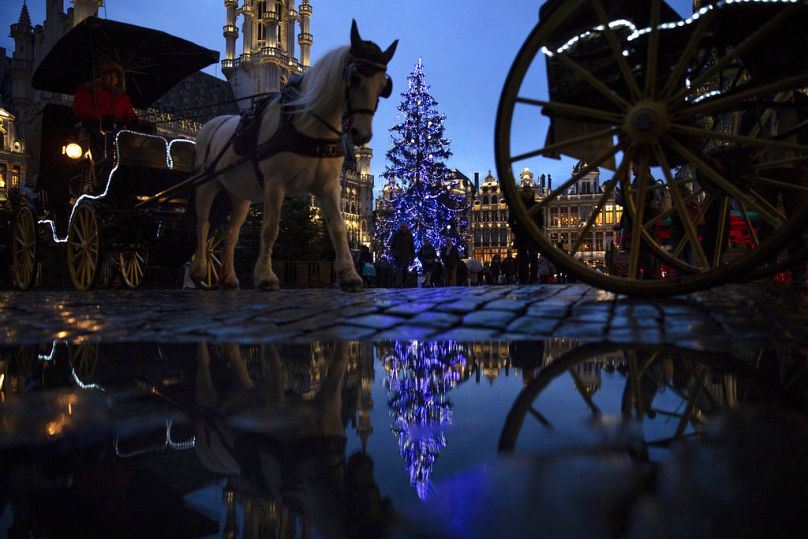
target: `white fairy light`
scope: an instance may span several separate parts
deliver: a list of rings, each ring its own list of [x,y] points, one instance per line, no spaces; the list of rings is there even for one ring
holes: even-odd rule
[[[162,140],[165,145],[166,150],[166,165],[169,170],[173,169],[174,164],[170,153],[171,147],[176,143],[184,142],[195,144],[195,141],[187,139],[174,139],[170,142],[165,137],[158,135],[148,134],[130,130],[120,130],[115,137],[115,153],[117,157],[115,165],[108,175],[106,185],[102,193],[98,195],[84,194],[77,198],[71,210],[70,217],[68,221],[68,232],[76,209],[82,200],[100,200],[107,196],[114,175],[120,165],[120,144],[119,139],[122,134],[133,134],[144,137]],[[67,243],[68,233],[61,239],[57,234],[55,223],[52,219],[38,220],[38,224],[49,225],[51,229],[53,241],[57,243]]]

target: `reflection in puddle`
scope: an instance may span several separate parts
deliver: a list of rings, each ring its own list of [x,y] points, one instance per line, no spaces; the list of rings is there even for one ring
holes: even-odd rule
[[[807,361],[804,349],[749,350],[743,359],[680,349],[550,339],[539,342],[351,342],[253,347],[223,344],[73,344],[57,342],[0,349],[0,504],[0,535],[168,536],[284,536],[371,537],[389,532],[427,536],[504,536],[544,530],[551,534],[647,536],[668,528],[665,504],[679,503],[676,536],[687,536],[700,526],[734,526],[753,515],[760,530],[783,536],[804,518],[789,500],[786,489],[807,479],[805,402]],[[759,474],[778,479],[761,491]],[[724,509],[701,515],[700,506]],[[689,503],[677,502],[685,491]]]

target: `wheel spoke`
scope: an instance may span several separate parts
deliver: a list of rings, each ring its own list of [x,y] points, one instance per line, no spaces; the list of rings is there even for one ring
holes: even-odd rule
[[[603,192],[596,205],[593,212],[589,216],[584,226],[579,233],[578,239],[572,247],[569,254],[574,257],[585,237],[594,224],[596,219],[609,197],[614,191],[619,177],[624,174],[629,160],[623,159],[614,176],[603,185]]]
[[[808,157],[808,145],[783,142],[775,140],[763,138],[758,138],[721,132],[686,126],[678,124],[674,124],[669,128],[672,132],[702,139],[706,138],[718,139],[739,144],[779,150],[806,152],[806,157]]]
[[[696,51],[699,44],[702,38],[709,27],[715,15],[715,10],[713,9],[702,16],[692,33],[688,42],[683,52],[661,91],[660,95],[663,100],[669,100],[671,93],[677,90],[677,86],[681,81],[687,67],[690,59]]]
[[[790,6],[783,9],[769,20],[764,23],[750,35],[745,38],[739,45],[731,50],[722,58],[697,77],[691,83],[691,88],[698,88],[711,79],[717,76],[721,71],[730,66],[733,61],[755,45],[771,31],[774,27],[782,22],[794,12],[794,6]],[[679,102],[684,101],[684,97],[692,91],[689,87],[678,92],[668,100],[669,107],[672,108]]]
[[[641,94],[636,80],[631,72],[630,68],[623,55],[623,51],[619,44],[615,35],[610,26],[604,9],[601,0],[592,0],[592,4],[599,21],[603,28],[602,32],[606,38],[625,82],[630,92],[635,99],[639,99]]]
[[[602,95],[614,103],[620,110],[624,110],[628,109],[629,105],[622,97],[600,80],[593,75],[590,71],[584,68],[565,53],[553,55],[553,59],[557,59],[566,65],[570,69],[580,76]]]
[[[705,175],[705,177],[711,181],[730,196],[742,202],[759,213],[768,223],[776,228],[782,226],[784,220],[781,216],[771,212],[745,193],[739,188],[734,185],[721,174],[708,165],[699,157],[674,139],[670,138],[668,142],[671,148],[692,164]]]
[[[561,142],[549,145],[537,150],[517,155],[511,158],[510,161],[512,163],[541,155],[547,155],[551,153],[555,153],[565,148],[579,144],[599,139],[607,136],[611,137],[615,135],[619,132],[619,128],[614,127],[601,130],[595,132],[565,140]]]
[[[651,13],[650,17],[651,33],[647,53],[645,86],[644,91],[645,96],[651,98],[655,97],[656,89],[656,83],[657,65],[659,50],[659,30],[661,7],[661,0],[651,0]]]
[[[696,252],[699,262],[704,269],[709,269],[710,265],[699,241],[695,223],[691,221],[690,216],[687,212],[687,207],[680,191],[679,186],[671,174],[669,165],[663,151],[662,152],[658,145],[654,145],[653,148],[656,158],[663,171],[671,197],[673,205],[678,214],[681,223],[685,231],[686,237],[681,239],[680,242],[689,241],[692,247]]]
[[[588,163],[568,180],[552,191],[545,197],[540,200],[533,206],[527,210],[530,217],[534,216],[556,198],[586,175],[611,158],[623,149],[623,144],[621,143],[616,145],[590,164]]]
[[[716,96],[691,105],[685,102],[671,105],[672,117],[675,121],[684,117],[700,117],[706,114],[723,111],[737,110],[741,104],[749,99],[776,93],[808,85],[808,73],[804,73],[759,86],[754,85],[750,88]]]
[[[739,204],[741,213],[744,219],[744,223],[750,232],[755,246],[759,246],[760,244],[755,228],[752,223],[748,213],[744,204],[741,201]]]
[[[560,115],[572,117],[574,119],[597,120],[615,125],[622,124],[622,118],[619,114],[598,109],[552,101],[553,102],[522,97],[517,97],[514,102],[519,103],[532,105],[547,109],[551,111],[556,112]]]
[[[794,190],[804,192],[808,192],[808,186],[798,185],[769,178],[765,177],[757,176],[755,181],[768,184],[790,190]]]
[[[645,198],[647,187],[649,173],[648,166],[648,154],[644,152],[640,155],[639,168],[639,174],[637,178],[638,188],[636,206],[629,202],[628,207],[634,206],[635,213],[632,217],[631,246],[629,270],[629,278],[634,279],[638,278],[640,267],[640,247],[642,238],[643,224],[643,217],[645,213]],[[633,193],[629,192],[629,200],[633,200]]]

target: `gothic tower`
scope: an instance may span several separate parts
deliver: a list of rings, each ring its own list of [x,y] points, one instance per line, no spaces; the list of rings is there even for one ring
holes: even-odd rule
[[[237,98],[277,91],[294,75],[300,74],[309,66],[311,45],[314,40],[308,29],[312,10],[308,0],[301,0],[299,14],[295,7],[295,0],[244,0],[240,8],[238,0],[225,0],[226,22],[223,31],[226,43],[225,58],[222,62],[222,71],[230,83]],[[240,14],[242,18],[242,52],[237,57],[236,44],[238,35],[237,18]],[[301,29],[296,41],[299,46],[299,57],[295,53],[295,32],[297,23]],[[249,100],[245,100],[238,105],[244,109],[251,104]]]
[[[74,26],[89,16],[97,16],[99,10],[104,4],[104,0],[71,0],[74,5],[72,15],[72,25]]]
[[[33,115],[33,89],[31,85],[32,69],[34,58],[34,32],[26,3],[24,1],[18,23],[11,25],[11,36],[15,42],[15,47],[12,58],[10,71],[11,75],[11,84],[12,108],[18,119],[19,136],[24,139],[27,123]]]

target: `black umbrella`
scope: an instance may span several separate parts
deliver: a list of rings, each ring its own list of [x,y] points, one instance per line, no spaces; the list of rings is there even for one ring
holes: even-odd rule
[[[193,43],[161,31],[110,20],[88,17],[64,35],[38,65],[32,80],[34,88],[46,91],[71,94],[82,84],[95,78],[94,67],[99,59],[108,58],[119,62],[126,72],[126,90],[134,107],[146,108],[187,76],[219,60],[218,52],[197,45]]]

